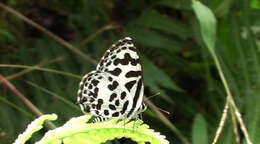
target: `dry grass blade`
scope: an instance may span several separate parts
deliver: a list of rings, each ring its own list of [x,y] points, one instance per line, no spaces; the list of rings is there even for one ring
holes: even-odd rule
[[[213,141],[212,144],[216,144],[219,138],[224,127],[224,125],[227,119],[227,113],[229,109],[228,101],[227,100],[222,114],[221,121],[220,122],[217,130]]]
[[[91,35],[86,39],[81,42],[80,47],[81,48],[85,46],[85,45],[91,41],[98,35],[102,33],[107,30],[110,30],[119,28],[121,26],[111,24],[109,25],[107,25],[101,28]]]
[[[33,67],[41,67],[45,65],[61,61],[65,59],[67,57],[63,56],[60,56],[62,57],[59,57],[49,61],[48,60],[44,60],[42,61],[38,64]],[[28,68],[29,69],[25,69],[21,71],[11,75],[7,76],[6,77],[7,80],[11,80],[23,75],[30,72],[34,71],[36,69],[32,69]],[[1,81],[0,83],[1,85]]]

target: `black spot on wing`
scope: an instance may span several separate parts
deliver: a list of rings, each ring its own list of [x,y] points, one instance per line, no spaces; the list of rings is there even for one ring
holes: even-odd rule
[[[90,96],[90,101],[88,102],[92,102],[91,103],[95,101],[95,99],[91,97]]]
[[[88,105],[84,105],[84,111],[88,113],[90,113],[90,107]]]
[[[130,45],[130,44],[134,44],[132,42],[132,40],[128,39],[122,39],[118,41],[115,45],[117,47],[119,47],[125,45],[126,43]]]
[[[125,76],[128,78],[131,77],[135,77],[142,76],[142,71],[131,71],[127,72]]]
[[[119,49],[115,52],[118,53],[122,52],[121,51],[121,49]]]
[[[120,101],[118,100],[116,100],[115,103],[116,106],[119,106],[120,105]]]
[[[133,46],[129,46],[128,49],[134,52],[137,52],[137,48]]]
[[[120,113],[123,115],[125,112],[129,103],[128,99],[124,104],[123,107],[122,111]]]
[[[97,94],[99,90],[100,89],[96,87],[94,90],[94,94],[95,92]]]
[[[112,79],[113,81],[112,77],[109,76],[108,79],[111,83]]]
[[[130,93],[130,91],[131,89],[136,82],[136,80],[132,80],[134,81],[131,81],[125,84],[125,86]]]
[[[121,94],[121,98],[120,96],[121,100],[125,99],[126,95],[126,92],[123,91]]]
[[[93,87],[90,83],[88,86],[88,89],[92,89]]]
[[[99,115],[99,111],[97,110],[94,112],[98,115]]]
[[[103,99],[98,99],[97,102],[98,100],[98,104],[103,104]]]
[[[110,104],[109,103],[109,108],[112,110],[116,110],[116,107],[114,105]]]
[[[109,71],[107,72],[115,76],[119,76],[122,71],[120,68],[116,68],[112,71]]]
[[[113,81],[113,83],[108,85],[108,88],[112,91],[116,89],[119,84],[117,83],[119,82]]]
[[[116,112],[112,114],[112,117],[118,117],[119,116],[119,112]]]
[[[84,84],[87,80],[87,77],[85,77],[82,81]]]
[[[110,58],[112,59],[116,58],[116,55],[114,55]]]
[[[98,86],[96,85],[100,82],[99,81],[95,79],[90,82],[95,86]]]
[[[89,73],[88,76],[89,77],[88,80],[92,78],[90,77],[92,77],[94,73],[92,72],[93,73]]]
[[[112,45],[112,47],[110,47],[110,51],[109,54],[112,54],[114,50],[118,48],[116,45]]]
[[[112,93],[109,100],[111,103],[117,96],[117,94],[116,93]]]
[[[88,101],[87,97],[83,96],[85,97],[83,97],[79,100],[78,104],[82,104],[87,101]]]
[[[124,58],[122,59],[119,58],[115,59],[113,63],[115,63],[113,64],[117,66],[118,64],[127,65],[130,63],[135,66],[139,63],[140,63],[140,59],[139,58],[137,59],[132,58],[129,53],[125,53]]]
[[[108,67],[110,65],[111,65],[112,62],[110,60],[108,63],[107,62],[105,66]]]
[[[101,99],[96,100],[98,101],[98,104],[96,105],[96,109],[100,110],[103,103],[103,100]]]
[[[104,110],[104,114],[107,115],[109,115],[109,111],[108,110]]]
[[[89,94],[89,96],[94,96],[92,97],[97,98],[98,93],[94,92],[94,93],[90,91]],[[93,102],[92,100],[91,102]]]

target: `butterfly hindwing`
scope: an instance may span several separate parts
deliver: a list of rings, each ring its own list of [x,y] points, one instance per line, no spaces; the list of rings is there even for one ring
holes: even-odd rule
[[[96,116],[101,116],[105,118],[118,117],[126,117],[126,112],[129,112],[133,101],[132,101],[131,97],[127,97],[127,95],[130,95],[125,88],[120,86],[118,82],[111,77],[112,75],[108,73],[94,71],[89,74],[84,78],[83,79],[84,83],[83,81],[80,85],[79,93],[80,97],[78,100],[78,104],[79,103],[84,112],[89,113]]]

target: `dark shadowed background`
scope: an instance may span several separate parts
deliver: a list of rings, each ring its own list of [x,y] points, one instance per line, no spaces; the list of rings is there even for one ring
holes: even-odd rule
[[[63,1],[57,0],[50,1],[40,0],[36,1],[22,0],[2,0],[0,10],[0,64],[12,64],[24,66],[38,66],[58,71],[65,72],[65,74],[57,73],[50,71],[44,71],[4,66],[0,68],[0,74],[7,78],[11,84],[34,104],[43,114],[58,113],[59,119],[54,122],[58,127],[72,117],[83,115],[76,103],[75,105],[80,77],[94,69],[96,65],[94,61],[99,61],[108,47],[118,40],[126,36],[131,37],[140,51],[144,74],[145,94],[148,97],[160,92],[160,95],[150,99],[154,104],[171,113],[165,115],[176,128],[178,132],[168,127],[163,120],[150,109],[143,113],[143,120],[154,129],[166,136],[170,143],[178,144],[187,142],[195,144],[204,144],[211,143],[215,135],[226,100],[226,95],[223,85],[220,80],[214,61],[202,41],[198,21],[190,5],[191,1],[181,0],[161,0],[157,1],[147,0],[132,1],[128,0],[103,1],[99,0],[94,1],[88,0]],[[260,143],[260,36],[260,13],[259,4],[254,5],[257,0],[248,1],[244,0],[233,1],[204,0],[200,1],[210,8],[215,14],[217,21],[217,30],[216,53],[219,59],[233,96],[248,129],[250,137],[255,144]],[[0,144],[11,144],[16,138],[36,116],[23,102],[18,96],[3,83],[0,83]],[[234,134],[233,129],[232,116],[228,112],[228,118],[218,144],[240,144],[235,138],[240,138],[240,143],[246,143],[240,129],[238,134]],[[3,6],[12,8],[74,46],[69,49],[63,42],[59,41],[29,24],[16,14],[9,13]],[[105,144],[120,143],[124,144],[133,143],[129,140],[109,141]],[[40,138],[46,129],[35,135],[30,143]],[[73,75],[68,75],[67,73],[75,74],[78,78]]]

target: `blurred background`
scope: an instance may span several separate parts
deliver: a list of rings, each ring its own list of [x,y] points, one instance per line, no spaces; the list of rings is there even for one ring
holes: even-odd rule
[[[41,0],[36,1],[24,0],[0,0],[0,73],[23,95],[27,98],[44,114],[55,113],[60,117],[54,122],[57,127],[61,125],[72,117],[83,115],[76,103],[75,105],[80,77],[94,69],[96,64],[109,46],[118,40],[126,36],[131,37],[140,51],[144,74],[145,94],[148,97],[160,92],[160,95],[148,99],[160,108],[170,112],[170,114],[164,114],[176,128],[169,127],[163,120],[150,109],[143,113],[143,120],[154,129],[166,136],[170,143],[179,144],[185,143],[202,144],[211,143],[215,135],[226,100],[226,94],[211,56],[201,39],[199,25],[191,6],[189,0],[161,0],[157,1],[147,0],[132,1],[128,0],[121,1],[83,0],[66,1],[56,0],[49,1]],[[255,144],[260,143],[260,25],[260,2],[256,0],[249,1],[245,0],[200,0],[213,11],[217,19],[217,32],[216,53],[219,59],[233,96],[248,129],[250,137]],[[17,95],[14,90],[10,90],[2,81],[0,87],[0,144],[7,144],[12,143],[19,133],[23,132],[26,127],[37,116],[23,102]],[[236,135],[233,131],[234,127],[231,116],[229,111],[227,120],[219,140],[218,144],[239,144],[246,143],[240,129]],[[59,41],[45,32],[25,21],[19,14],[23,15],[42,26],[65,41]],[[35,134],[29,144],[39,139],[47,129]],[[109,142],[105,144],[120,143],[133,143],[128,140],[123,139]],[[27,68],[21,68],[25,66],[37,66],[47,68],[47,70],[38,70]],[[8,13],[8,7],[18,11],[18,13]],[[66,42],[70,43],[73,47],[66,46]],[[59,73],[50,70],[56,70],[62,72]],[[12,68],[9,64],[16,65]]]

